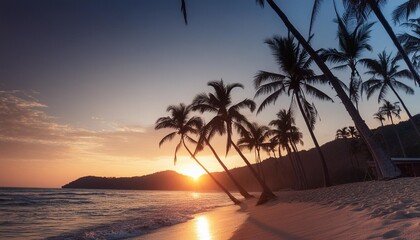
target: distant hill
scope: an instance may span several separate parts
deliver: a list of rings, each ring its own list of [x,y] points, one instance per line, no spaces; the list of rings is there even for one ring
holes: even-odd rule
[[[162,190],[193,190],[210,191],[219,190],[208,175],[201,176],[197,184],[191,177],[179,174],[173,171],[165,171],[139,177],[124,178],[83,177],[63,186],[63,188],[84,188],[117,189]],[[332,183],[335,185],[357,181],[361,181],[368,177],[366,164],[366,160],[370,158],[370,154],[360,139],[353,139],[336,139],[321,146],[323,152],[325,156]],[[270,158],[262,161],[262,166],[267,184],[274,190],[289,188],[295,188],[295,182],[290,160],[287,155],[280,158]],[[309,188],[322,187],[323,181],[321,163],[315,148],[300,151],[303,167],[307,180]],[[396,137],[391,125],[387,125],[372,130],[377,140],[392,157],[402,157],[400,148]],[[400,133],[403,144],[407,153],[408,157],[420,157],[420,141],[413,130],[411,125],[408,121],[404,121],[395,126]],[[246,167],[240,167],[231,170],[232,174],[245,189],[249,191],[261,191],[257,182]],[[220,182],[230,190],[234,191],[237,190],[225,172],[215,172],[214,175]],[[413,116],[417,125],[420,126],[420,114]],[[335,136],[335,130],[331,130],[331,137]],[[206,161],[202,163],[206,166]],[[254,159],[248,159],[252,162]]]
[[[190,190],[194,190],[194,181],[192,177],[186,176],[178,173],[174,171],[163,171],[148,175],[137,177],[121,177],[117,178],[111,177],[100,177],[90,176],[82,177],[61,187],[64,188],[70,188],[93,189],[119,189],[142,190],[183,190],[187,191]]]

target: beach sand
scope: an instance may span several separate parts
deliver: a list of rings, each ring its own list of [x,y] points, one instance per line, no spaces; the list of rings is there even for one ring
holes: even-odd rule
[[[256,200],[244,201],[241,205],[222,208],[196,216],[192,221],[162,229],[138,239],[241,239],[395,239],[420,239],[420,178],[401,178],[390,181],[375,181],[347,184],[325,188],[302,191],[281,191],[276,193],[278,199],[260,206],[255,206]]]

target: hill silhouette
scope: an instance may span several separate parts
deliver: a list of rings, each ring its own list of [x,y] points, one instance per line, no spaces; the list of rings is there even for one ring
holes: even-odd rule
[[[211,191],[218,191],[219,189],[213,182],[208,175],[202,175],[196,183],[192,178],[173,171],[165,171],[139,177],[110,178],[89,176],[80,178],[70,183],[63,186],[63,188],[83,188],[116,189],[161,190],[188,190]],[[369,153],[361,140],[357,138],[350,138],[346,139],[336,139],[321,146],[323,152],[325,156],[330,173],[331,180],[334,185],[370,179],[366,162],[371,158]],[[271,189],[276,190],[292,188],[296,188],[291,162],[287,155],[280,158],[269,158],[261,162],[265,177],[265,180]],[[308,182],[308,188],[314,188],[323,186],[323,180],[321,164],[315,148],[308,150],[302,150],[299,152],[301,156],[303,168]],[[411,124],[407,121],[403,121],[395,126],[399,132],[408,157],[420,157],[420,141],[413,130]],[[377,140],[392,157],[403,157],[396,137],[391,125],[388,125],[372,130]],[[259,185],[252,175],[247,167],[241,167],[230,170],[232,174],[245,189],[249,191],[260,191]],[[225,186],[232,191],[237,190],[225,172],[216,172],[212,174]],[[413,117],[417,125],[420,126],[420,114]],[[331,135],[335,136],[335,131],[331,131]]]
[[[118,189],[141,190],[186,190],[184,191],[194,190],[195,183],[193,178],[185,175],[180,174],[174,171],[168,171],[164,171],[155,173],[149,175],[134,177],[121,177],[117,178],[113,177],[100,177],[90,176],[82,177],[61,187],[63,188],[71,188],[94,189]]]

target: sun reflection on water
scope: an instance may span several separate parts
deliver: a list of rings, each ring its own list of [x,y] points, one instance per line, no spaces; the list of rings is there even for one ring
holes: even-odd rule
[[[212,238],[210,232],[210,228],[208,220],[205,216],[198,216],[196,220],[196,227],[197,235],[199,240],[211,240]]]
[[[196,199],[200,198],[200,193],[194,192],[191,193],[191,194],[194,199]]]

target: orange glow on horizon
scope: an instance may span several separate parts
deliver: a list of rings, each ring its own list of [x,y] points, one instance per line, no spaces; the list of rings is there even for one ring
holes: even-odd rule
[[[186,167],[183,169],[178,171],[182,174],[187,175],[194,178],[194,180],[198,180],[201,175],[205,174],[205,171],[201,168],[198,166],[190,165]]]

